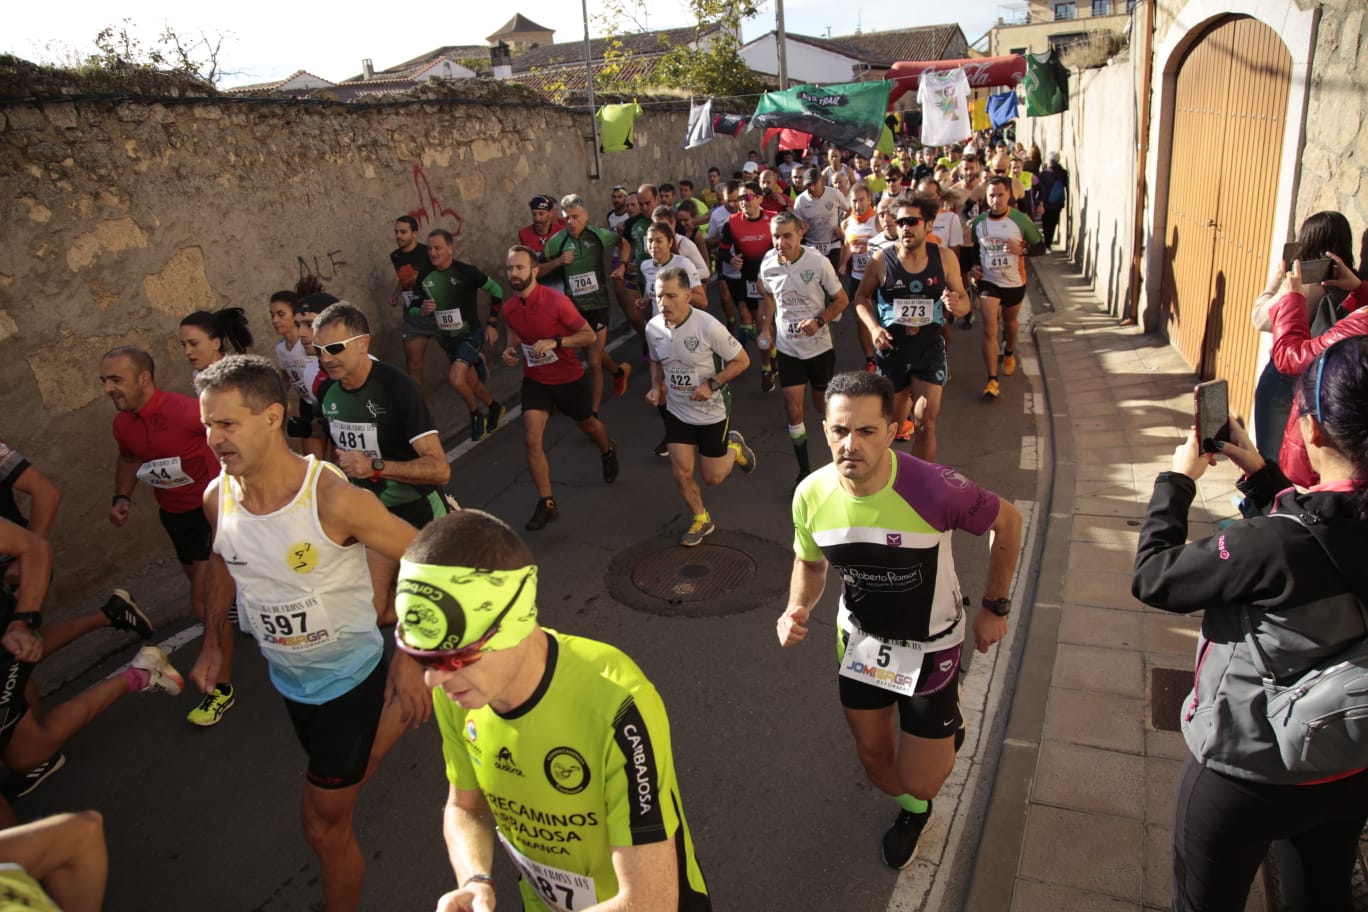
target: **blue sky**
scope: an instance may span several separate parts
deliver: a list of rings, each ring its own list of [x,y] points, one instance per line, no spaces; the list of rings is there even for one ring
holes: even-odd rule
[[[6,11],[0,50],[32,60],[52,62],[93,51],[93,38],[103,27],[129,19],[143,44],[151,44],[167,23],[181,35],[229,33],[221,55],[221,67],[229,74],[222,86],[274,80],[302,68],[332,82],[360,73],[362,58],[372,58],[376,69],[383,69],[445,44],[480,44],[516,12],[552,29],[558,42],[582,38],[583,22],[579,4],[544,0],[523,0],[481,8],[464,2],[460,13],[430,6],[408,6],[399,17],[388,17],[385,5],[370,6],[361,17],[343,7],[242,0],[229,4],[178,5],[168,14],[166,4],[132,0],[115,5],[78,0],[54,14],[53,8],[32,4],[11,5]],[[960,0],[951,4],[910,3],[905,0],[858,0],[853,4],[834,4],[827,0],[785,0],[785,20],[788,31],[816,36],[849,34],[857,29],[873,31],[958,21],[971,44],[1014,5],[988,0]],[[691,23],[686,8],[676,0],[651,2],[650,28],[675,27]],[[766,0],[757,16],[743,25],[743,37],[748,40],[774,28],[774,0]],[[589,2],[591,20],[601,9],[601,3]],[[446,28],[434,24],[443,20],[452,23]]]

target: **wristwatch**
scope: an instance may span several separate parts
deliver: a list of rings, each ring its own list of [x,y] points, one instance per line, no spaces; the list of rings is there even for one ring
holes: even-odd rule
[[[720,389],[721,384],[716,377],[710,377],[706,382],[710,389],[715,392]]]
[[[385,460],[382,458],[372,458],[371,462],[372,472],[370,479],[371,482],[379,481],[385,467]]]
[[[1007,598],[991,599],[985,596],[982,600],[981,604],[984,609],[991,612],[997,616],[1005,618],[1011,613],[1011,600]]]
[[[552,337],[555,344],[554,348],[558,349],[562,347],[562,336],[557,335]]]
[[[42,622],[42,618],[40,612],[14,612],[10,618],[10,623],[17,621],[24,622],[29,626],[30,630],[35,632],[40,629]]]

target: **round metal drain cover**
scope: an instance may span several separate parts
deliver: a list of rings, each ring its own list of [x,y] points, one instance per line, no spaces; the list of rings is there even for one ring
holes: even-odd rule
[[[673,604],[710,600],[729,595],[749,583],[756,575],[756,563],[749,555],[735,548],[706,544],[687,549],[676,547],[649,554],[634,564],[631,570],[631,580],[635,587],[646,594]]]

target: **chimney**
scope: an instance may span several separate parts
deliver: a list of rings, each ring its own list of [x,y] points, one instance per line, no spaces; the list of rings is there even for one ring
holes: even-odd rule
[[[504,80],[511,78],[512,74],[511,57],[511,50],[505,42],[501,41],[490,48],[491,62],[494,78]]]
[[[362,76],[363,80],[368,81],[374,79],[374,72],[372,59],[367,58],[362,60],[362,68],[363,72]]]

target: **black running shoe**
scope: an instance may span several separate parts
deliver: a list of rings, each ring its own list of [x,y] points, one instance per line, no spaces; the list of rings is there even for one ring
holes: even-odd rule
[[[668,443],[666,439],[662,439],[655,447],[653,452],[657,456],[663,457],[668,456]]]
[[[100,608],[114,628],[136,632],[141,639],[148,639],[154,634],[154,628],[149,619],[136,604],[128,591],[123,589],[114,589],[108,601]]]
[[[470,438],[472,442],[478,442],[484,439],[489,433],[484,414],[477,412],[472,412],[470,420]]]
[[[601,455],[603,479],[605,483],[611,483],[615,481],[618,476],[620,469],[617,453],[616,444],[610,441],[608,451]]]
[[[932,810],[932,802],[928,800],[926,812],[917,814],[901,809],[892,826],[885,833],[882,840],[882,859],[887,866],[897,869],[903,869],[913,860],[921,834],[930,818]]]
[[[533,531],[542,530],[548,523],[559,519],[559,511],[554,499],[549,497],[538,500],[533,516],[525,523],[525,529]]]
[[[0,791],[6,798],[13,799],[24,796],[32,792],[46,779],[65,765],[66,759],[63,753],[58,752],[35,768],[25,773],[12,772],[0,787]]]

